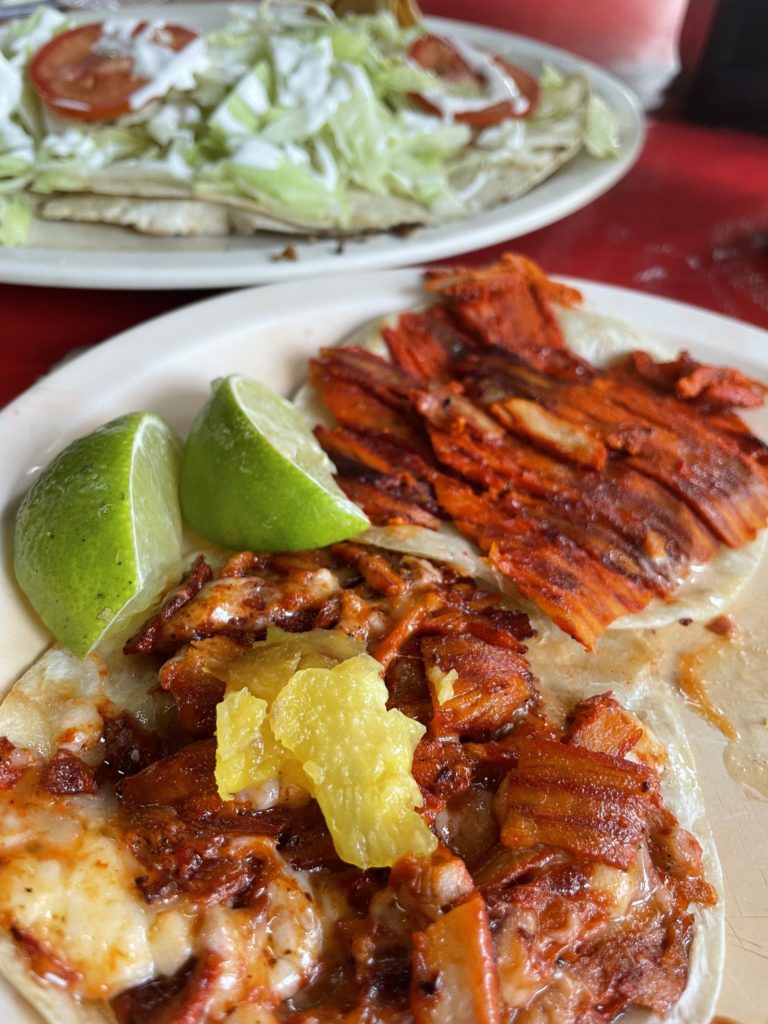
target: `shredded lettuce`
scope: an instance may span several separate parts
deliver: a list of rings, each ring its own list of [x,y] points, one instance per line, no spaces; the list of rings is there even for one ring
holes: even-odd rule
[[[4,123],[0,122],[0,188],[6,179],[22,177],[32,172],[35,158],[33,141],[27,133],[18,125],[10,120]]]
[[[616,157],[620,151],[619,128],[616,117],[601,98],[593,95],[590,99],[587,108],[584,141],[585,147],[590,155],[598,159]]]
[[[540,88],[545,90],[558,89],[562,88],[565,83],[565,79],[561,72],[549,63],[545,63],[539,79]]]
[[[273,74],[270,66],[266,60],[261,60],[241,77],[234,87],[221,101],[208,119],[208,127],[211,132],[218,133],[223,141],[257,134],[264,121],[264,115],[272,108]]]
[[[28,200],[20,196],[6,196],[0,195],[0,245],[9,247],[23,244],[27,238],[33,215],[32,206]]]
[[[390,97],[401,100],[410,93],[426,92],[435,88],[436,77],[416,66],[410,65],[404,65],[401,61],[391,58],[382,62],[380,66],[370,71],[369,76],[377,96],[384,98]]]
[[[332,215],[340,222],[344,221],[344,205],[338,194],[338,169],[327,148],[319,140],[307,149],[297,146],[278,147],[260,137],[248,140],[227,159],[201,166],[194,190],[199,197],[222,195],[240,196],[254,200],[275,211],[293,215],[309,223],[318,222]]]
[[[56,34],[70,27],[72,23],[66,16],[48,5],[41,5],[32,13],[27,18],[9,21],[0,27],[0,51],[9,59],[18,63],[29,58]]]
[[[479,85],[448,82],[420,67],[407,56],[411,43],[425,30],[420,26],[402,28],[390,12],[337,18],[326,4],[267,0],[257,5],[233,9],[226,26],[204,36],[205,58],[196,65],[194,90],[172,88],[138,109],[108,122],[73,121],[45,107],[28,83],[25,66],[38,47],[71,23],[51,8],[41,8],[27,19],[0,25],[0,194],[9,197],[29,192],[88,191],[144,196],[223,195],[263,204],[267,212],[308,223],[346,224],[352,191],[408,200],[446,218],[463,214],[466,200],[487,169],[510,161],[535,168],[547,159],[545,148],[583,126],[587,151],[600,158],[617,153],[617,134],[609,111],[598,99],[586,104],[584,84],[547,65],[541,76],[541,104],[529,122],[511,121],[480,131],[424,110],[413,99],[414,94],[478,93]],[[22,223],[4,199],[4,219]],[[4,230],[3,239],[20,236],[16,228]]]

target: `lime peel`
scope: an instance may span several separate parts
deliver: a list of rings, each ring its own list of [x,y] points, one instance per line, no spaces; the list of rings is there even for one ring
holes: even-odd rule
[[[346,497],[333,479],[333,465],[294,406],[257,381],[238,374],[213,382],[213,394],[194,422],[183,455],[180,486],[181,505],[185,519],[201,536],[224,547],[268,551],[298,550],[324,546],[360,533],[370,525],[363,511]]]
[[[16,516],[14,540],[14,565],[17,581],[54,637],[81,658],[108,638],[127,635],[181,569],[181,519],[178,501],[178,481],[181,445],[173,430],[159,417],[150,413],[131,413],[112,421],[71,443],[45,468],[22,501]]]

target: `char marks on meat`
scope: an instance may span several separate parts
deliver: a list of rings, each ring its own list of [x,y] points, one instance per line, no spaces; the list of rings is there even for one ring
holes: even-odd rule
[[[324,551],[255,556],[251,553],[239,554],[215,575],[200,557],[183,584],[162,609],[125,647],[126,653],[171,655],[187,643],[211,637],[225,637],[243,645],[249,645],[263,636],[269,624],[278,625],[285,630],[297,632],[312,628],[313,619],[327,599],[343,588],[343,579],[329,569],[329,561]],[[169,683],[168,687],[178,700],[175,688]]]
[[[37,798],[62,803],[99,786],[118,807],[108,828],[136,859],[135,893],[149,905],[197,915],[193,956],[177,971],[126,990],[110,1001],[118,1024],[195,1024],[227,1018],[245,1004],[277,1024],[529,1024],[610,1024],[635,1005],[665,1015],[686,986],[694,904],[712,905],[718,896],[705,877],[701,847],[665,806],[659,789],[665,754],[640,721],[607,693],[577,703],[563,723],[553,721],[526,659],[529,618],[446,565],[348,541],[322,550],[284,554],[240,552],[217,570],[200,557],[160,610],[127,645],[126,652],[157,656],[160,689],[173,697],[177,714],[162,736],[150,732],[126,713],[105,719],[102,766],[94,771],[66,752],[22,765],[11,743],[0,738],[0,788],[34,787]],[[551,302],[575,303],[578,294],[549,280],[523,258],[507,258],[490,270],[432,271],[427,285],[441,302],[386,327],[393,364],[359,348],[326,350],[311,375],[340,424],[317,434],[340,468],[340,484],[378,521],[435,525],[449,518],[565,630],[589,647],[613,619],[671,591],[690,565],[713,557],[718,539],[741,544],[766,520],[768,459],[729,406],[752,402],[752,382],[685,362],[656,368],[636,359],[617,371],[599,371],[566,351]],[[354,637],[381,662],[389,707],[425,725],[411,768],[424,800],[419,812],[441,841],[431,858],[402,857],[391,869],[362,870],[340,861],[319,804],[286,779],[221,800],[216,783],[216,713],[236,664],[272,625],[293,633],[333,629]],[[296,975],[291,930],[325,915],[315,951]],[[221,920],[252,923],[265,948],[246,941],[241,964]],[[76,990],[77,982],[21,933],[13,934],[27,956]],[[297,893],[282,920],[271,893]],[[284,990],[264,984],[262,968],[282,985],[294,970],[296,985]]]
[[[152,749],[132,720],[108,724],[108,779],[117,780],[119,834],[141,866],[134,883],[146,903],[260,915],[276,870],[308,872],[316,891],[343,908],[318,967],[293,997],[272,1001],[279,1022],[305,1024],[378,1020],[402,1024],[547,1020],[562,1024],[576,1019],[607,1024],[635,1004],[663,1013],[678,998],[687,976],[692,904],[711,905],[718,897],[704,876],[701,848],[664,805],[658,789],[664,754],[636,718],[607,693],[581,701],[561,726],[551,722],[526,658],[525,640],[533,634],[528,618],[447,566],[346,541],[319,552],[284,555],[240,554],[180,603],[158,629],[143,631],[168,658],[159,670],[161,684],[177,701],[179,733]],[[381,662],[390,707],[423,723],[427,731],[415,750],[412,770],[424,800],[420,812],[442,841],[432,859],[403,858],[390,870],[362,871],[340,861],[319,805],[306,795],[262,808],[245,799],[221,801],[215,783],[215,714],[224,686],[209,670],[235,663],[270,623],[285,626],[287,607],[314,586],[320,573],[326,584],[293,622],[294,629],[335,629],[357,636]],[[176,975],[129,990],[112,1002],[118,1021],[172,1024],[197,1021],[212,988],[204,950]],[[243,603],[235,634],[216,606],[221,581],[271,595],[268,602]],[[478,503],[475,491],[439,470],[429,478],[433,494],[461,486]],[[614,906],[616,885],[625,903]]]
[[[96,792],[96,773],[78,757],[66,749],[59,749],[44,767],[41,774],[41,785],[51,793],[57,795],[80,794],[92,794]]]
[[[733,369],[700,365],[684,353],[671,363],[656,363],[641,352],[610,368],[596,368],[567,350],[552,304],[574,305],[580,298],[574,290],[551,281],[523,257],[507,256],[491,268],[430,271],[427,286],[438,302],[424,311],[407,313],[382,330],[393,362],[357,348],[323,349],[311,378],[340,425],[318,428],[318,438],[339,467],[339,483],[378,525],[410,523],[435,529],[440,518],[448,518],[554,622],[590,649],[614,618],[643,609],[653,597],[667,598],[694,567],[712,560],[720,543],[739,548],[768,523],[768,459],[765,446],[752,436],[732,409],[761,404],[766,388]],[[340,411],[339,394],[353,381],[357,400]]]
[[[528,847],[543,844],[565,849],[582,859],[598,861],[627,871],[647,833],[647,821],[652,805],[656,800],[656,777],[647,767],[624,759],[532,735],[521,735],[509,746],[514,758],[513,766],[501,788],[498,796],[502,843],[513,848]]]
[[[24,766],[18,760],[14,744],[6,736],[0,736],[0,791],[12,789],[24,773]]]
[[[120,994],[111,1001],[111,1007],[119,1024],[198,1024],[205,1019],[205,1013],[217,983],[225,973],[225,964],[212,953],[200,958],[193,957],[173,975],[159,977]]]

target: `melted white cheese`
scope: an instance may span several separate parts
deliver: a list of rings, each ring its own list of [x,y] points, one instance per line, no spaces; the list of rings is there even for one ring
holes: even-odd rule
[[[60,745],[65,745],[75,753],[96,745],[101,736],[103,723],[95,705],[104,698],[104,677],[99,659],[92,657],[80,660],[65,650],[54,647],[44,655],[16,684],[0,706],[0,733],[17,746],[32,748],[45,758],[50,757]]]
[[[268,993],[268,1002],[281,1001],[296,993],[318,967],[323,945],[322,923],[306,878],[283,864],[266,887],[267,903],[263,917],[248,908],[209,907],[203,914],[198,933],[198,947],[214,952],[224,971],[207,1010],[211,1020],[255,992]]]
[[[163,974],[174,974],[194,952],[213,951],[224,961],[223,973],[208,1011],[224,1011],[256,989],[281,1000],[293,995],[316,970],[324,946],[323,923],[306,876],[281,863],[271,843],[265,839],[265,856],[276,859],[263,913],[220,906],[197,909],[183,898],[170,908],[145,903],[134,882],[143,869],[120,839],[109,835],[115,803],[99,795],[57,798],[45,793],[30,793],[22,782],[19,789],[0,794],[0,926],[14,925],[33,940],[43,944],[60,961],[81,975],[72,990],[84,998],[110,998],[122,990]],[[233,842],[254,846],[253,838],[243,837]]]
[[[71,818],[64,817],[63,801],[30,798],[24,805],[8,808],[9,795],[0,804],[3,810],[3,830],[6,836],[13,832],[13,840],[5,843],[0,868],[0,905],[4,925],[14,925],[52,951],[55,956],[83,976],[76,988],[81,995],[92,998],[110,997],[125,988],[152,978],[155,967],[149,934],[152,917],[158,916],[137,897],[134,879],[141,869],[125,848],[99,831],[104,819],[97,797],[82,797],[66,801]]]
[[[16,683],[0,705],[0,735],[5,736],[16,746],[31,748],[47,760],[60,746],[85,757],[99,744],[103,727],[100,710],[129,710],[145,727],[152,728],[162,722],[169,705],[150,693],[156,681],[154,671],[138,659],[126,659],[121,654],[105,653],[105,658],[93,654],[81,660],[64,648],[54,647],[45,653]]]

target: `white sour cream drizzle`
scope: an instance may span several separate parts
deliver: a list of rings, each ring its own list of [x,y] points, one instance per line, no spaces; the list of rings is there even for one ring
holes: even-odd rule
[[[160,107],[146,123],[148,132],[159,144],[164,146],[169,145],[186,131],[191,146],[194,141],[192,133],[188,131],[189,126],[198,125],[201,119],[200,109],[192,103],[178,104],[169,103]]]
[[[328,148],[321,140],[317,140],[315,147],[317,166],[317,176],[328,192],[332,192],[338,185],[339,181],[339,175],[338,168],[332,154]]]
[[[422,93],[425,100],[440,113],[443,120],[451,121],[459,114],[482,110],[500,103],[509,102],[516,114],[521,115],[528,110],[529,102],[513,79],[504,73],[503,69],[489,54],[455,38],[451,38],[449,42],[473,73],[481,78],[484,84],[483,95],[476,97],[468,97],[436,91],[427,91]]]
[[[129,101],[132,110],[137,110],[153,99],[164,96],[170,89],[190,90],[195,87],[195,75],[207,67],[208,61],[205,41],[198,36],[177,51],[161,42],[165,23],[161,21],[148,21],[140,31],[135,31],[140,23],[135,20],[122,21],[113,20],[104,22],[101,36],[92,47],[95,53],[113,57],[128,57],[132,62],[136,75],[147,80],[145,84],[131,94]]]
[[[11,115],[20,101],[22,93],[22,80],[21,73],[9,63],[0,51],[0,159],[24,162],[31,166],[34,161],[34,147],[33,140],[22,127],[11,119]],[[22,168],[15,167],[13,173],[19,173]],[[5,176],[0,171],[0,180]]]
[[[10,64],[0,50],[0,122],[6,121],[18,105],[22,94],[22,77],[21,72]]]
[[[331,41],[328,37],[319,38],[313,45],[306,45],[294,38],[277,36],[272,39],[272,51],[277,80],[277,105],[287,107],[297,107],[312,103],[316,96],[327,92],[330,82],[330,67],[333,60]]]

